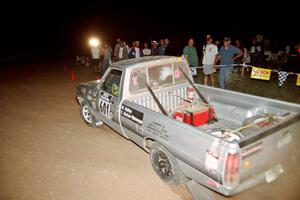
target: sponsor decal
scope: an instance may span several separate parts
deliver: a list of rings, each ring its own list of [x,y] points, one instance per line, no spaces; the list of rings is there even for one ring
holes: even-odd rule
[[[300,86],[300,74],[297,74],[297,79],[296,86]]]
[[[100,91],[99,107],[99,112],[108,118],[112,119],[112,116],[110,112],[110,108],[111,104],[112,95],[111,95],[107,93],[102,91],[101,93]]]
[[[255,79],[266,80],[270,80],[271,72],[272,70],[262,68],[252,67],[251,76],[251,78]]]
[[[122,105],[121,108],[121,116],[122,116],[130,120],[135,123],[139,126],[141,127],[143,123],[143,119],[144,115],[143,113],[133,108],[129,107],[125,105]]]
[[[152,121],[154,122],[149,123],[146,127],[146,131],[150,134],[154,135],[161,138],[162,139],[166,140],[167,142],[169,139],[169,135],[166,127],[164,126],[166,125],[161,124],[158,122]]]
[[[249,147],[243,149],[242,152],[242,158],[246,158],[259,152],[262,151],[263,143],[262,141],[258,143]]]
[[[181,75],[180,70],[176,69],[175,68],[174,75],[176,79],[177,79],[181,77]]]

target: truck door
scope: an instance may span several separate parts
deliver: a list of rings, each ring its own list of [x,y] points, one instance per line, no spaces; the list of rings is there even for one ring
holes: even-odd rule
[[[99,112],[101,118],[106,123],[110,121],[117,122],[118,124],[118,113],[117,106],[119,102],[121,93],[121,89],[120,84],[122,76],[122,71],[117,69],[110,69],[109,73],[105,76],[99,91],[97,102],[97,108]]]

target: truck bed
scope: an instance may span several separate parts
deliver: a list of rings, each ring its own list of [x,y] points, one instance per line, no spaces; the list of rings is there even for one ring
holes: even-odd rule
[[[216,88],[208,87],[201,85],[197,85],[200,91],[214,108],[218,121],[211,124],[206,124],[199,127],[194,127],[201,132],[223,138],[214,134],[214,130],[234,130],[244,126],[245,120],[258,115],[267,115],[282,116],[282,119],[264,127],[254,126],[234,133],[240,137],[235,141],[239,146],[241,154],[241,174],[239,187],[229,193],[232,195],[263,182],[270,182],[276,179],[282,173],[286,170],[288,170],[287,163],[295,163],[299,158],[299,151],[296,149],[299,147],[300,137],[298,133],[300,129],[300,106],[296,104],[259,97]],[[176,108],[180,105],[181,99],[173,95],[169,95],[170,93],[178,95],[183,98],[186,98],[186,89],[189,85],[182,85],[171,88],[154,91],[158,99],[167,112],[171,113]],[[146,92],[134,97],[131,101],[154,111],[161,112],[149,93]],[[233,140],[226,138],[227,142],[232,142]]]
[[[243,126],[245,120],[254,116],[261,114],[272,114],[280,116],[288,115],[287,119],[295,115],[300,112],[300,110],[295,110],[294,108],[287,106],[282,107],[282,104],[272,102],[268,99],[253,96],[219,89],[200,85],[197,85],[202,93],[211,105],[214,106],[215,111],[218,121],[211,124],[207,124],[196,128],[207,133],[211,130],[216,129],[228,129],[233,130]],[[186,99],[187,97],[186,92],[187,84],[182,84],[172,88],[168,87],[168,90],[162,89],[154,91],[159,101],[168,113],[171,113],[180,106],[181,99],[175,96],[176,95]],[[134,96],[136,97],[130,100],[135,103],[157,112],[161,112],[160,111],[151,95],[147,91]],[[242,132],[247,133],[247,136],[251,136],[256,130],[252,128]]]

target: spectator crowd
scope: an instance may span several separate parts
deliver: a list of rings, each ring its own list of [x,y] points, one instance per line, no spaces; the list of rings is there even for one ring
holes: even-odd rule
[[[146,56],[184,56],[188,62],[193,76],[197,76],[197,69],[201,65],[203,69],[204,77],[204,84],[215,86],[215,82],[213,74],[216,73],[216,67],[217,65],[221,66],[218,75],[219,84],[221,88],[225,88],[226,84],[229,80],[233,70],[233,64],[239,64],[246,63],[255,66],[261,66],[267,60],[266,55],[271,55],[268,44],[268,40],[264,40],[263,35],[257,35],[252,39],[250,47],[246,48],[242,41],[237,38],[233,43],[230,37],[224,37],[222,43],[218,40],[215,41],[211,35],[206,35],[205,42],[200,52],[196,47],[195,42],[193,38],[189,38],[185,47],[180,52],[174,48],[174,43],[169,38],[161,39],[157,42],[156,40],[152,40],[150,45],[148,42],[142,43],[142,48],[140,41],[133,41],[130,46],[126,41],[119,38],[116,40],[116,44],[113,49],[107,42],[103,46],[91,47],[92,64],[96,73],[104,74],[108,67],[112,62],[116,62],[124,60],[138,58]],[[287,46],[282,52],[283,56],[289,54],[289,47]],[[244,72],[243,67],[241,72],[243,77]]]

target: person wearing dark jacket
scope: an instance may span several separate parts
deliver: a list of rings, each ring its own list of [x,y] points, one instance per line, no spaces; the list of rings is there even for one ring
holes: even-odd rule
[[[152,44],[152,51],[151,49],[152,52],[152,56],[156,56],[160,55],[160,52],[158,46],[158,42],[154,40],[154,42],[153,40],[151,46]]]
[[[174,43],[173,42],[169,42],[171,41],[167,38],[165,40],[166,49],[165,47],[165,55],[168,56],[179,56],[179,54]]]
[[[128,59],[128,50],[126,46],[125,47],[125,42],[123,41],[121,41],[119,46],[117,47],[116,48],[114,56],[115,54],[115,61],[119,61]]]
[[[143,57],[143,52],[141,48],[139,46],[140,42],[139,44],[139,41],[135,41],[134,44],[134,46],[130,49],[129,54],[128,53],[129,58],[136,58]]]

